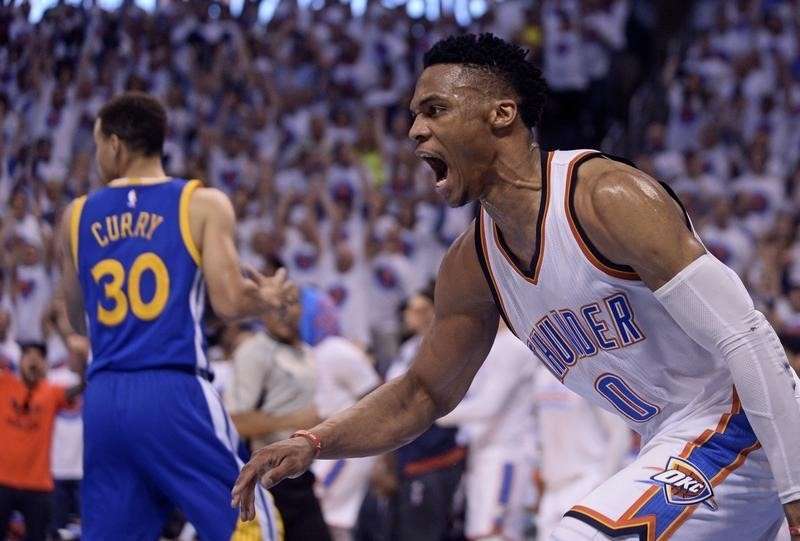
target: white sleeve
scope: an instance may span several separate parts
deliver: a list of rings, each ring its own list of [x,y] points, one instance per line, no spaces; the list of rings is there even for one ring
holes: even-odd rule
[[[776,481],[781,502],[786,503],[800,499],[800,461],[796,460],[796,453],[800,446],[800,381],[790,367],[778,337],[763,315],[755,309],[752,301],[737,274],[710,255],[705,254],[693,262],[655,292],[656,297],[685,332],[700,345],[712,353],[720,354],[726,360],[744,410],[767,456]]]

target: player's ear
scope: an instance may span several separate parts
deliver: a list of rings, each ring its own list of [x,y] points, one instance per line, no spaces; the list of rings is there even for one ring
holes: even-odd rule
[[[112,133],[109,137],[109,142],[112,149],[115,155],[118,155],[121,149],[122,145],[122,141],[117,135]]]
[[[493,129],[501,130],[510,127],[517,117],[518,113],[517,104],[512,99],[496,100],[488,118]]]

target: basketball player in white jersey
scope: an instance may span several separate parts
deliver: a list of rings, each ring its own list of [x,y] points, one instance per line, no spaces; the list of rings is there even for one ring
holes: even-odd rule
[[[540,366],[536,376],[532,397],[536,419],[538,451],[538,469],[543,489],[536,517],[538,539],[546,541],[564,514],[580,499],[622,468],[631,448],[631,433],[622,418],[594,405],[570,390],[550,374],[544,366]]]
[[[491,347],[500,316],[560,381],[592,403],[622,416],[642,437],[643,447],[637,459],[571,508],[553,533],[552,539],[747,540],[800,537],[800,389],[774,331],[755,307],[737,275],[705,251],[680,206],[659,183],[632,167],[593,151],[539,152],[532,134],[542,109],[545,91],[540,71],[525,59],[525,52],[491,35],[464,35],[440,41],[428,53],[410,105],[415,119],[409,135],[417,142],[417,155],[431,165],[437,176],[437,189],[451,207],[478,200],[482,207],[478,220],[453,243],[440,267],[435,302],[436,315],[408,372],[322,424],[258,451],[240,475],[232,495],[244,519],[253,517],[253,491],[258,481],[268,486],[307,469],[314,457],[335,458],[383,453],[410,441],[459,403]]]
[[[533,388],[537,369],[531,358],[531,352],[501,323],[493,345],[483,365],[476,375],[463,401],[452,412],[436,421],[440,426],[459,426],[459,435],[468,446],[467,464],[465,475],[466,501],[465,537],[470,540],[495,541],[504,540],[511,541],[522,540],[527,522],[527,508],[533,500],[532,470],[533,446],[520,445],[535,429],[533,418]]]

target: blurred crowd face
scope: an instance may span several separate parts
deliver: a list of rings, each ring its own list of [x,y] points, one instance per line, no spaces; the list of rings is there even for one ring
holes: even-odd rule
[[[24,347],[20,361],[20,371],[23,382],[30,387],[34,386],[46,377],[47,373],[47,363],[45,357],[39,349],[34,347]]]
[[[468,68],[453,64],[441,64],[426,68],[419,78],[411,104],[414,120],[408,135],[417,143],[416,155],[430,165],[436,176],[436,190],[450,207],[459,207],[478,199],[485,190],[485,177],[495,155],[494,138],[489,122],[490,103],[471,82],[472,78],[463,71]]]
[[[272,310],[262,319],[270,335],[280,341],[289,344],[296,344],[299,340],[299,322],[301,314],[301,306],[299,300],[299,295],[296,290],[293,297],[297,300],[288,305],[284,311],[278,311]]]
[[[433,303],[428,297],[417,294],[410,298],[403,313],[404,321],[406,328],[411,332],[415,334],[419,334],[425,331],[429,327],[433,320],[434,316],[434,307]]]
[[[337,271],[341,273],[346,273],[351,269],[355,263],[355,257],[352,250],[346,242],[339,242],[336,246],[336,263]]]
[[[11,199],[11,210],[13,217],[17,220],[23,220],[27,212],[27,197],[24,192],[18,191],[14,193]]]

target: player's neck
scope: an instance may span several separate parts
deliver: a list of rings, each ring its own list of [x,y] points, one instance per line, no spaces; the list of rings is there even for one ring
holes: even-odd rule
[[[120,175],[109,183],[110,186],[130,183],[131,180],[136,179],[137,183],[144,184],[161,182],[168,178],[163,168],[160,157],[137,157],[132,159],[126,166],[122,168]]]
[[[522,261],[529,261],[535,249],[536,221],[542,201],[541,159],[538,145],[532,144],[524,153],[514,152],[499,156],[487,192],[479,201],[501,230],[504,239],[517,257]]]

